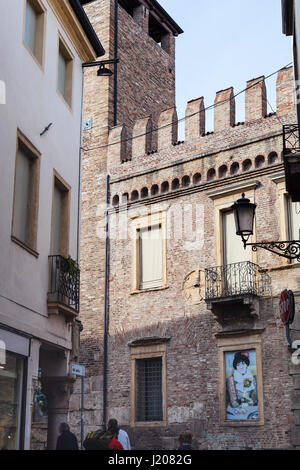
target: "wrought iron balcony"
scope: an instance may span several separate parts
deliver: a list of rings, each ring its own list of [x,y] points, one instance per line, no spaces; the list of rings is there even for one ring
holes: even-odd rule
[[[285,171],[286,185],[286,190],[290,195],[293,202],[300,202],[300,188],[299,184],[300,174],[300,149],[299,128],[299,124],[292,124],[290,125],[283,125],[283,155]]]
[[[73,318],[79,311],[80,274],[79,268],[76,262],[70,258],[66,258],[59,255],[57,256],[49,256],[49,281],[48,304],[48,312],[51,314],[62,314],[67,318]]]
[[[207,302],[219,299],[230,299],[243,296],[254,296],[271,295],[271,280],[268,275],[259,271],[259,266],[250,262],[240,262],[232,264],[205,269],[205,299]]]

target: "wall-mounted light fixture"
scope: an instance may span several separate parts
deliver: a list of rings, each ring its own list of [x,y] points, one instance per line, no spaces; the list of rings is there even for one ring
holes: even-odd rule
[[[83,64],[83,68],[96,67],[98,66],[99,68],[97,72],[97,75],[100,76],[112,76],[114,72],[109,69],[110,68],[104,67],[107,65],[120,63],[118,62],[121,60],[117,59],[110,59],[112,60],[107,60],[92,62],[85,63]]]
[[[276,241],[264,242],[248,243],[250,236],[253,235],[253,227],[256,205],[250,202],[250,200],[245,197],[245,194],[242,194],[242,198],[236,201],[232,207],[234,212],[236,227],[236,234],[241,236],[245,250],[247,246],[251,246],[252,250],[256,252],[258,248],[263,248],[273,253],[288,259],[291,260],[295,259],[300,262],[300,240],[284,241]]]

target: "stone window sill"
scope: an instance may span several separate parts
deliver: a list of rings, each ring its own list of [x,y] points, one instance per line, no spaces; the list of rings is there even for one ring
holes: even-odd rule
[[[30,247],[25,243],[21,241],[17,238],[12,235],[11,238],[11,240],[22,248],[27,251],[32,255],[37,258],[39,257],[39,253],[35,251],[35,250]]]
[[[162,287],[158,287],[146,289],[136,290],[131,292],[130,295],[134,295],[139,294],[151,292],[161,291],[164,290],[169,289],[169,286],[160,286]]]

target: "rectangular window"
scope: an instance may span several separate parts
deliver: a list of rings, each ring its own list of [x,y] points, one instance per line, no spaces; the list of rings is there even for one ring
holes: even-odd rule
[[[38,61],[41,66],[43,62],[44,38],[45,14],[45,10],[40,1],[38,0],[27,0],[26,3],[25,19],[24,36],[24,42],[28,48],[34,56]]]
[[[130,416],[131,426],[167,426],[167,420],[167,345],[169,338],[151,339],[136,341],[130,344],[131,352],[130,351],[131,363],[131,390],[130,397],[131,403]]]
[[[33,250],[36,249],[37,223],[38,213],[38,200],[39,178],[39,154],[23,136],[19,133],[18,138],[18,144],[16,160],[15,178],[14,199],[13,224],[12,231],[12,236],[17,240]]]
[[[69,252],[69,217],[70,209],[69,205],[70,195],[70,188],[55,171],[54,179],[53,196],[52,223],[51,252],[52,255],[61,255],[68,256]]]
[[[151,421],[163,421],[163,404],[162,381],[162,357],[156,358],[138,359],[136,364],[137,378],[137,398],[136,403],[137,407],[136,412],[136,421],[144,422]]]
[[[57,87],[59,92],[63,97],[69,106],[71,107],[72,103],[72,85],[73,57],[71,53],[64,42],[60,37],[59,40],[58,66]]]
[[[156,226],[148,227],[139,229],[139,256],[140,278],[140,290],[145,289],[158,287],[162,286],[163,280],[163,254],[162,233],[161,224]]]

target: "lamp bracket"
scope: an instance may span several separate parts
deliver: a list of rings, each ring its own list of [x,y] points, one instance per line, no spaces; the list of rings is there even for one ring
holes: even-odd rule
[[[246,240],[242,240],[244,241],[244,247],[248,246],[252,246],[252,251],[256,252],[258,248],[262,248],[283,257],[290,260],[296,259],[300,263],[300,240],[285,241],[259,242],[253,243],[249,243],[248,244]]]

